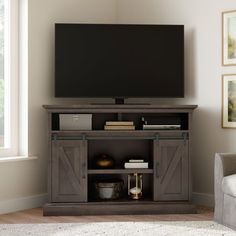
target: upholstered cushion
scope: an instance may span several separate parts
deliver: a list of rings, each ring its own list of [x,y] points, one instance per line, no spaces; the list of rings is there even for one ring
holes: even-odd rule
[[[224,193],[231,196],[236,198],[236,174],[232,174],[234,175],[225,176],[222,181],[222,189]]]

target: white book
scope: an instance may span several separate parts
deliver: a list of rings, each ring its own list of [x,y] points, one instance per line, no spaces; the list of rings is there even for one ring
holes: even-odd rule
[[[129,162],[132,163],[143,163],[145,161],[142,159],[130,159]]]
[[[138,168],[136,169],[141,168],[148,168],[148,162],[138,163],[133,163],[127,162],[124,164],[124,168],[128,168],[126,169],[131,168],[135,168],[133,169]]]

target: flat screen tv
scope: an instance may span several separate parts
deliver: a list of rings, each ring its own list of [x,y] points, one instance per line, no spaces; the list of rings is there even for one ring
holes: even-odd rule
[[[113,97],[111,98],[154,97],[166,98],[173,97],[184,97],[184,25],[144,25],[110,24],[55,24],[55,97]]]

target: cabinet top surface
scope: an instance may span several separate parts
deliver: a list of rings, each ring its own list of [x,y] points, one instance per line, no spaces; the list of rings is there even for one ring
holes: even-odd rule
[[[55,111],[58,110],[80,110],[85,109],[93,111],[98,110],[125,110],[123,111],[132,110],[193,110],[197,108],[199,106],[195,105],[156,105],[152,104],[148,105],[139,105],[135,104],[123,105],[110,104],[104,105],[80,104],[76,104],[74,105],[43,105],[43,109]]]

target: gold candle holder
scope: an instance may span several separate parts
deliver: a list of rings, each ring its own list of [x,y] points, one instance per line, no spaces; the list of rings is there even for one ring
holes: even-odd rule
[[[130,198],[137,200],[141,198],[142,196],[142,192],[143,184],[142,180],[143,175],[138,173],[128,174],[128,196],[130,196]]]

